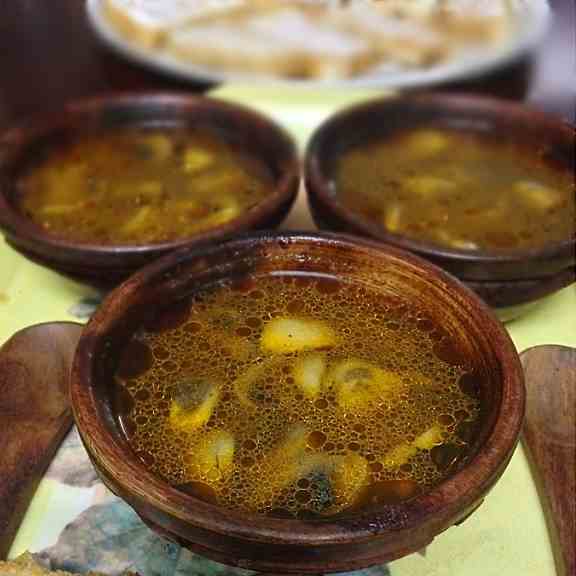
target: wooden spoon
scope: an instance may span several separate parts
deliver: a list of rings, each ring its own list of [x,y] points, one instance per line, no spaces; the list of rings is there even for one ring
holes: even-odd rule
[[[82,326],[78,324],[65,322],[36,325],[18,332],[0,348],[0,490],[0,560],[6,558],[20,524],[41,478],[61,441],[71,426],[73,421],[68,395],[69,373]]]
[[[525,371],[527,392],[527,409],[523,440],[525,445],[542,502],[551,536],[557,571],[560,576],[576,576],[576,487],[575,483],[576,467],[576,349],[562,346],[545,345],[532,348],[521,354],[521,360]]]

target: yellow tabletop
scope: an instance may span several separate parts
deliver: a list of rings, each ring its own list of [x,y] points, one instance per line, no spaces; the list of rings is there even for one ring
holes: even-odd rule
[[[142,576],[182,574],[234,574],[247,572],[227,568],[166,546],[158,548],[147,543],[152,537],[127,508],[108,493],[92,474],[86,457],[74,434],[59,452],[55,467],[45,477],[29,509],[11,552],[12,558],[27,550],[42,552],[57,567],[111,571],[129,568],[139,570]],[[553,576],[555,572],[551,548],[541,507],[524,452],[520,445],[502,478],[476,513],[460,526],[452,528],[437,538],[426,550],[394,562],[387,567],[380,567],[360,573],[400,576]],[[25,260],[0,239],[0,344],[20,329],[41,322],[60,320],[84,321],[98,302],[98,295],[93,290]],[[211,95],[251,106],[271,115],[291,131],[299,144],[303,146],[314,127],[332,112],[347,104],[383,94],[374,92],[352,92],[316,91],[231,85],[217,90]],[[548,298],[527,314],[506,325],[519,351],[540,344],[550,343],[576,346],[576,288],[572,286]],[[137,526],[140,546],[154,552],[154,569],[145,554],[112,554],[113,545],[126,547],[126,537],[121,534],[123,525]],[[283,228],[313,228],[302,191]],[[99,534],[99,540],[89,541],[86,532]],[[76,475],[69,473],[75,462],[80,469]],[[106,548],[105,553],[94,553],[95,545]],[[86,530],[88,516],[93,524]],[[73,529],[63,530],[71,521]],[[90,547],[90,553],[80,551]]]

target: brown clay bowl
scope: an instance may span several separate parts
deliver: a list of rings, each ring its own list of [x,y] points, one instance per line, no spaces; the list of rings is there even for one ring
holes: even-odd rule
[[[420,127],[442,128],[495,135],[507,140],[533,143],[533,152],[542,156],[556,169],[573,173],[575,169],[574,145],[575,134],[574,127],[541,113],[518,104],[483,97],[445,94],[433,94],[376,100],[347,109],[331,117],[315,131],[307,148],[305,162],[305,177],[309,204],[315,222],[320,228],[363,235],[411,251],[439,265],[465,282],[490,305],[499,311],[533,302],[574,282],[576,238],[532,249],[493,252],[450,249],[390,232],[352,212],[339,202],[333,184],[335,166],[338,158],[347,151],[374,138],[379,138]]]
[[[269,233],[247,235],[214,247],[176,252],[143,269],[109,295],[85,328],[76,354],[71,381],[71,403],[80,435],[96,469],[110,489],[132,506],[145,522],[160,533],[195,552],[224,563],[274,573],[320,573],[357,569],[389,561],[424,548],[437,535],[461,521],[477,508],[504,471],[515,448],[523,420],[525,397],[522,369],[515,348],[503,327],[477,296],[445,272],[411,254],[365,239],[326,233]],[[478,377],[473,387],[482,407],[481,423],[469,457],[446,480],[402,504],[377,506],[365,512],[323,520],[289,520],[235,512],[204,502],[175,488],[147,469],[131,448],[116,419],[111,399],[118,357],[134,331],[154,313],[156,319],[178,318],[169,305],[219,279],[240,279],[252,273],[276,273],[280,271],[337,275],[351,282],[369,281],[386,295],[403,296],[426,311],[432,321],[454,336],[454,344],[471,362]]]
[[[279,224],[287,214],[295,198],[299,182],[299,166],[297,154],[291,138],[281,127],[259,113],[240,106],[201,97],[164,93],[110,95],[71,103],[59,114],[38,120],[14,129],[3,137],[4,148],[0,163],[0,228],[11,246],[30,259],[72,278],[101,287],[115,286],[136,270],[159,257],[178,248],[222,240],[234,234],[253,229],[273,228]],[[74,242],[51,235],[20,212],[17,206],[19,175],[45,151],[58,146],[60,142],[81,139],[85,133],[114,131],[119,128],[159,126],[170,128],[204,126],[217,130],[224,138],[240,145],[270,168],[275,181],[273,190],[265,199],[232,221],[180,240],[165,243],[134,245],[98,245]]]

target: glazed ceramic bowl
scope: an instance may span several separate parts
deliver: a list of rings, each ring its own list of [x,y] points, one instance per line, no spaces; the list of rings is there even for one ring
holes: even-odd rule
[[[285,131],[269,119],[244,107],[206,98],[173,94],[151,93],[115,95],[69,103],[61,114],[31,122],[4,135],[3,155],[0,159],[0,227],[10,245],[30,259],[70,277],[99,286],[113,286],[141,267],[159,257],[178,248],[219,241],[233,234],[253,229],[273,228],[283,220],[293,203],[299,183],[299,166],[294,144]],[[80,140],[87,133],[105,133],[124,128],[159,127],[170,129],[203,127],[214,130],[265,164],[270,170],[274,179],[273,189],[263,200],[231,221],[181,239],[165,243],[128,245],[100,245],[74,242],[51,235],[24,215],[18,208],[18,178],[41,154],[58,147],[60,143]]]
[[[358,569],[392,560],[424,548],[438,534],[460,522],[476,509],[507,467],[517,442],[524,414],[525,394],[522,371],[517,353],[505,330],[479,298],[445,272],[413,255],[364,239],[326,233],[254,233],[210,248],[175,252],[145,268],[112,292],[86,326],[75,357],[71,383],[71,399],[77,427],[95,468],[109,488],[136,510],[152,529],[193,551],[224,563],[274,573],[319,573]],[[468,393],[479,398],[481,412],[480,424],[469,455],[448,478],[419,495],[398,505],[379,505],[367,511],[319,520],[282,519],[235,512],[206,502],[177,489],[150,471],[130,446],[114,413],[114,374],[124,347],[138,327],[152,318],[174,328],[180,324],[178,301],[219,280],[242,280],[253,274],[285,273],[335,275],[348,282],[369,282],[384,295],[396,295],[424,310],[432,322],[451,335],[454,346],[471,361],[473,378],[467,385]],[[462,526],[461,538],[466,538],[466,528]]]
[[[375,138],[381,138],[418,128],[455,129],[461,132],[501,135],[502,139],[532,144],[534,155],[539,155],[558,170],[575,173],[574,128],[542,113],[514,103],[475,96],[436,94],[377,100],[347,109],[331,117],[315,131],[307,148],[305,162],[305,175],[309,204],[314,220],[320,228],[357,234],[408,250],[439,265],[461,279],[493,307],[504,314],[509,308],[529,304],[574,282],[576,241],[574,237],[565,241],[530,249],[490,252],[452,249],[392,233],[354,213],[339,202],[334,186],[334,171],[337,160],[343,153]]]

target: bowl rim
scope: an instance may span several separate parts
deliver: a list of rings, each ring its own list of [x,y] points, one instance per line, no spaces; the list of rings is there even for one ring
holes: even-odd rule
[[[504,470],[517,443],[524,415],[525,393],[522,369],[518,355],[509,335],[487,306],[470,290],[455,278],[436,266],[416,256],[390,246],[383,247],[375,241],[348,235],[325,232],[266,232],[247,234],[219,245],[203,249],[188,249],[172,253],[141,270],[108,295],[84,329],[74,361],[70,386],[71,403],[76,424],[87,449],[97,456],[99,470],[107,479],[122,483],[121,478],[131,478],[130,497],[198,529],[262,544],[299,545],[332,545],[353,541],[357,543],[392,533],[376,523],[377,513],[363,512],[353,516],[312,522],[280,519],[235,512],[202,501],[180,491],[147,470],[144,464],[136,458],[129,459],[99,412],[99,403],[93,392],[95,385],[92,368],[99,342],[116,319],[122,317],[122,304],[134,297],[140,287],[151,284],[155,279],[166,278],[179,264],[221,250],[235,251],[247,247],[271,245],[281,249],[283,245],[315,243],[335,245],[376,256],[383,261],[392,260],[403,266],[416,267],[433,278],[434,282],[455,291],[462,311],[482,321],[484,330],[489,333],[493,352],[502,370],[502,392],[498,415],[482,449],[463,468],[428,491],[403,505],[383,506],[380,510],[399,515],[403,522],[399,531],[411,533],[423,524],[436,526],[454,520],[454,515],[473,506],[480,496],[488,491]],[[414,515],[408,515],[415,501],[419,508]],[[450,504],[442,506],[444,498]]]
[[[549,243],[540,248],[490,251],[486,250],[466,250],[446,247],[387,231],[382,227],[363,218],[347,208],[337,200],[336,196],[331,190],[330,180],[326,178],[321,166],[321,159],[326,139],[340,127],[354,121],[357,115],[361,116],[374,112],[393,112],[398,107],[424,108],[451,109],[454,118],[464,118],[471,112],[487,113],[487,117],[509,117],[519,124],[536,122],[554,131],[562,138],[576,138],[576,126],[524,104],[503,100],[488,96],[453,92],[378,97],[346,107],[327,118],[315,129],[309,140],[304,153],[303,165],[305,185],[309,204],[317,199],[357,232],[428,258],[456,263],[497,264],[520,264],[528,261],[546,261],[561,254],[568,257],[576,252],[576,237],[558,242]],[[491,280],[489,275],[486,280]]]
[[[25,242],[27,248],[39,254],[59,261],[91,257],[91,264],[98,268],[99,258],[107,259],[101,266],[106,268],[125,267],[125,261],[116,262],[126,257],[143,257],[162,254],[185,246],[217,240],[239,231],[245,231],[260,224],[275,213],[283,203],[292,204],[295,199],[300,178],[300,160],[295,141],[285,128],[267,115],[247,106],[220,99],[186,93],[150,90],[109,92],[95,96],[76,99],[66,103],[62,109],[18,124],[0,134],[0,229],[4,234]],[[159,111],[158,117],[151,120],[121,123],[121,128],[134,126],[151,125],[162,119],[162,109],[183,110],[181,117],[193,116],[195,110],[206,111],[223,117],[237,115],[250,127],[266,130],[281,147],[283,158],[272,192],[257,204],[233,220],[187,237],[167,242],[140,244],[100,244],[75,241],[47,233],[13,206],[8,197],[15,183],[6,175],[38,140],[62,130],[83,131],[82,120],[114,109],[129,108],[145,110],[149,105]],[[98,119],[96,133],[101,130]],[[104,127],[101,131],[116,130]]]

